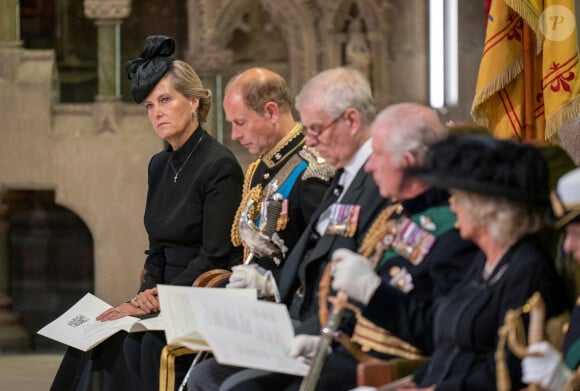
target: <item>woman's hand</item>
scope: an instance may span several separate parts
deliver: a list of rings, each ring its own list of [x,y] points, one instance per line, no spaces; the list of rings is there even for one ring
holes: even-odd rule
[[[119,319],[126,316],[131,315],[141,315],[146,314],[146,312],[130,303],[122,303],[115,307],[110,308],[101,314],[96,318],[99,321],[107,321]]]
[[[158,299],[158,293],[157,288],[151,288],[139,293],[131,300],[130,304],[137,308],[141,309],[145,313],[151,313],[160,311],[160,307]]]

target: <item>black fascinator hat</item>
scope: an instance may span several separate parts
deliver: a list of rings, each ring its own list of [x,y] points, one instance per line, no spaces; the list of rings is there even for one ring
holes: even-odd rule
[[[411,174],[436,187],[452,188],[495,197],[503,197],[518,202],[541,206],[549,206],[549,171],[547,163],[540,150],[531,145],[502,140],[483,135],[453,135],[432,145],[427,153],[425,165],[419,169],[411,170]]]
[[[153,89],[169,68],[173,60],[170,56],[175,52],[175,44],[172,38],[161,35],[154,35],[146,37],[144,48],[139,58],[133,59],[126,62],[125,67],[127,72],[128,78],[132,80],[131,92],[136,103],[141,103]]]

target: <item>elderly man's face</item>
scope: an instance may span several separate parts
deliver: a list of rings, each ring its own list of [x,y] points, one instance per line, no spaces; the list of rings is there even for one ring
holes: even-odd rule
[[[564,250],[568,253],[572,254],[576,262],[580,263],[580,222],[574,222],[576,223],[571,223],[567,225],[566,230],[566,237],[564,243]]]
[[[372,173],[374,180],[378,187],[382,197],[388,197],[396,199],[400,198],[404,178],[403,169],[400,165],[395,162],[385,140],[388,140],[388,128],[383,124],[374,122],[371,127],[372,133],[372,153],[365,166],[366,171]]]
[[[358,147],[354,141],[354,132],[352,128],[349,124],[346,111],[334,118],[330,117],[326,112],[312,105],[308,105],[299,110],[300,118],[305,130],[306,136],[306,144],[317,149],[321,156],[331,165],[336,168],[342,168],[347,164],[354,154]]]

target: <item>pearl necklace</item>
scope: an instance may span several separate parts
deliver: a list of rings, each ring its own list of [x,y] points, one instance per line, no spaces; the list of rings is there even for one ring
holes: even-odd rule
[[[170,166],[174,173],[173,181],[175,184],[177,180],[179,176],[179,175],[189,160],[195,150],[202,140],[204,135],[205,134],[202,134],[190,152],[187,156],[184,162],[178,170],[176,170],[172,162],[170,157],[168,161]]]

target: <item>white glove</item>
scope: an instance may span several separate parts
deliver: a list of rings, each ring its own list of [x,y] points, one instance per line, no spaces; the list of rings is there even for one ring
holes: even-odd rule
[[[533,356],[525,357],[522,361],[522,381],[525,383],[536,383],[541,385],[545,390],[552,391],[558,391],[562,389],[572,374],[569,369],[563,364],[561,354],[545,340],[528,346],[527,351],[532,352],[542,353],[542,356]]]
[[[251,264],[249,265],[240,265],[232,267],[232,273],[226,288],[253,288],[257,290],[258,297],[280,296],[272,272],[261,267],[256,264]]]
[[[309,364],[314,357],[317,351],[318,346],[321,338],[319,335],[312,335],[300,334],[295,336],[291,343],[289,353],[291,357],[296,358],[305,363]]]
[[[369,302],[373,294],[381,283],[381,279],[374,271],[369,261],[362,256],[348,249],[337,249],[332,256],[334,264],[330,271],[333,277],[331,287],[337,291],[344,291],[349,296],[365,305]]]

